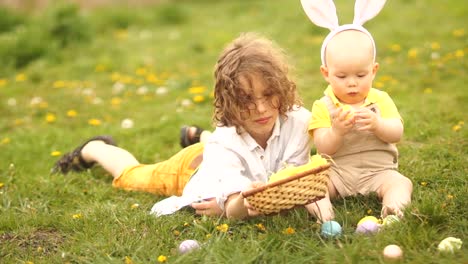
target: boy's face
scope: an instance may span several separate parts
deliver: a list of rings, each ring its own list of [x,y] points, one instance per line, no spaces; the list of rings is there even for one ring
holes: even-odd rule
[[[325,79],[331,86],[336,97],[343,103],[353,105],[359,105],[363,103],[367,96],[372,85],[372,82],[378,69],[378,64],[373,62],[373,48],[369,38],[364,33],[357,31],[349,30],[337,34],[328,44],[326,52],[326,66],[321,65],[321,72]]]
[[[249,76],[241,76],[239,80],[241,86],[242,92],[239,99],[245,105],[240,107],[246,111],[241,115],[244,117],[242,126],[256,141],[268,139],[271,135],[277,118],[279,114],[278,105],[279,107],[279,100],[277,95],[270,89],[268,87],[266,83],[258,74],[249,74]]]

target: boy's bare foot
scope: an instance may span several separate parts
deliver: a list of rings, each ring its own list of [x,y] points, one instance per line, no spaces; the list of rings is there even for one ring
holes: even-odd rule
[[[186,147],[194,144],[200,142],[200,137],[204,129],[194,125],[190,126],[183,126],[180,130],[180,145],[184,148]]]

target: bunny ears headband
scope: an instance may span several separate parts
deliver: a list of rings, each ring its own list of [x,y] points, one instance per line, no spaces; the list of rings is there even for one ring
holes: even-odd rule
[[[321,49],[321,57],[322,65],[326,65],[325,56],[325,50],[330,40],[337,34],[343,31],[350,30],[356,30],[364,33],[370,38],[373,46],[374,53],[373,57],[375,61],[376,53],[376,49],[374,40],[371,34],[362,25],[367,21],[371,19],[377,15],[383,7],[385,3],[385,0],[356,0],[354,10],[354,19],[352,24],[346,24],[339,27],[335,4],[334,4],[332,0],[301,0],[301,3],[306,14],[312,22],[318,26],[330,29],[331,31],[324,40]]]

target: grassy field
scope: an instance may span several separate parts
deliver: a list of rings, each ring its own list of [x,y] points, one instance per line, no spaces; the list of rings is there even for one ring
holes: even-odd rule
[[[242,32],[257,31],[273,39],[286,49],[294,66],[294,75],[307,109],[320,96],[326,85],[319,72],[321,42],[327,31],[310,24],[298,1],[282,0],[222,1],[204,0],[175,0],[144,8],[112,7],[90,10],[81,10],[72,5],[60,4],[34,14],[0,9],[0,165],[0,263],[220,263],[386,263],[381,253],[386,244],[398,244],[404,251],[403,263],[468,263],[467,237],[468,225],[468,165],[468,119],[467,61],[468,45],[467,28],[468,6],[461,1],[411,0],[389,0],[383,11],[366,25],[376,39],[380,69],[374,86],[389,92],[405,120],[405,138],[400,144],[400,171],[414,182],[413,202],[401,223],[369,237],[354,234],[358,220],[367,215],[379,216],[380,206],[377,197],[353,197],[335,202],[337,221],[344,227],[344,235],[337,239],[325,239],[320,236],[320,226],[301,208],[280,216],[272,216],[243,221],[198,217],[186,212],[160,218],[147,215],[151,205],[163,198],[148,194],[118,190],[111,187],[111,177],[98,168],[82,174],[50,175],[49,171],[59,156],[90,136],[101,134],[112,134],[120,145],[135,154],[142,163],[153,163],[169,157],[180,149],[178,132],[181,125],[191,122],[210,128],[213,66],[222,47]],[[455,254],[444,254],[437,251],[438,242],[449,236],[460,238],[466,243]],[[336,0],[341,23],[352,22],[353,1]],[[177,247],[184,239],[196,239],[202,244],[201,249],[185,255],[178,254]],[[134,122],[131,129],[121,124],[126,118]]]

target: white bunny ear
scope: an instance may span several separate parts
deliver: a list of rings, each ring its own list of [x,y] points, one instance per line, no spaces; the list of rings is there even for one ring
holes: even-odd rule
[[[311,21],[318,26],[326,28],[333,30],[339,26],[338,22],[338,18],[336,13],[336,9],[335,5],[332,0],[301,0],[301,3],[305,12]]]
[[[384,0],[356,0],[355,4],[354,13],[354,17],[353,24],[362,25],[367,21],[371,19],[377,15],[380,12],[384,5],[386,1]]]

